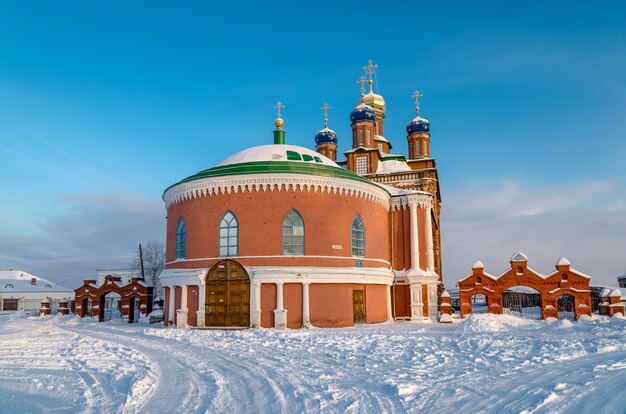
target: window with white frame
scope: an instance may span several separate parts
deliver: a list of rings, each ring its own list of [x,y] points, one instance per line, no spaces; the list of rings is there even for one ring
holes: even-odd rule
[[[176,259],[186,258],[186,226],[185,221],[181,218],[178,223],[176,235]]]
[[[282,230],[282,249],[283,255],[304,255],[304,223],[300,214],[294,209],[288,212],[283,221]]]
[[[362,146],[364,145],[364,133],[363,129],[360,129],[359,132],[359,145]]]
[[[420,149],[420,141],[416,141],[415,144],[416,151],[415,149],[416,155],[420,155],[421,154]]]
[[[351,246],[352,256],[361,257],[365,257],[365,234],[364,225],[363,221],[358,214],[352,222],[351,231]]]
[[[367,130],[367,145],[370,146],[371,144],[371,131],[369,130]]]
[[[236,217],[231,211],[227,211],[222,218],[219,225],[219,256],[223,257],[228,256],[236,256],[238,253],[238,222]]]
[[[363,174],[367,174],[368,172],[368,157],[366,156],[357,156],[356,159],[356,173],[361,175]]]

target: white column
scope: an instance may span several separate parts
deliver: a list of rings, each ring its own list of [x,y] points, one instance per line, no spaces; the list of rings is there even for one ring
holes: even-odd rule
[[[420,266],[419,253],[419,244],[418,225],[417,204],[413,202],[409,202],[410,218],[410,241],[411,263],[411,270],[415,270],[419,271]]]
[[[279,282],[275,284],[277,288],[276,295],[276,309],[274,310],[275,320],[274,324],[275,328],[283,329],[286,328],[286,324],[287,320],[286,316],[287,312],[284,308],[283,301],[283,290],[284,282]]]
[[[181,290],[181,308],[177,310],[177,328],[183,328],[187,327],[188,321],[188,310],[187,306],[188,286],[186,285],[182,285]]]
[[[170,286],[169,289],[168,314],[169,312],[168,321],[169,322],[173,323],[173,322],[175,318],[175,294],[176,286]]]
[[[427,269],[431,276],[436,276],[434,262],[434,248],[432,226],[432,206],[429,206],[426,210],[426,214],[427,214],[425,226],[426,238],[426,249],[427,265]]]
[[[392,308],[391,284],[385,285],[386,289],[386,296],[387,316],[387,321],[389,322],[393,321]]]
[[[302,303],[303,305],[302,312],[303,328],[308,328],[311,326],[310,321],[310,317],[309,294],[309,288],[310,282],[302,282]]]
[[[204,273],[198,276],[200,282],[198,286],[199,291],[198,298],[198,310],[196,311],[197,319],[197,327],[204,327],[206,323],[205,319],[206,291],[206,281],[205,279],[206,275]]]
[[[254,282],[251,284],[250,311],[250,326],[253,328],[257,328],[261,326],[261,283]]]

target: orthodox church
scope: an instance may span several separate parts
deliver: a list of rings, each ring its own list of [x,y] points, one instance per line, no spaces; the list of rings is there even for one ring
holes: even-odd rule
[[[248,148],[167,188],[162,195],[167,212],[166,268],[159,277],[165,290],[164,324],[201,327],[212,326],[297,328],[308,327],[343,327],[361,323],[377,323],[399,319],[429,321],[437,319],[438,292],[441,287],[440,197],[436,164],[430,152],[430,123],[419,115],[419,93],[415,92],[416,116],[406,124],[408,155],[392,154],[392,144],[384,135],[386,104],[382,96],[373,92],[373,79],[377,66],[370,61],[360,81],[361,95],[351,113],[352,148],[344,153],[346,159],[337,159],[337,133],[328,127],[328,105],[324,104],[325,126],[315,136],[315,150],[286,144],[282,106],[278,102],[273,144]]]

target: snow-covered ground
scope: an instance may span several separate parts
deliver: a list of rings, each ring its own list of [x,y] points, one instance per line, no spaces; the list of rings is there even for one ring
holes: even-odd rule
[[[626,413],[626,321],[606,318],[576,322],[560,321],[551,323],[521,319],[511,316],[476,315],[462,322],[448,325],[400,323],[339,329],[214,331],[173,329],[140,324],[130,325],[115,321],[102,323],[66,316],[14,319],[0,316],[0,413],[49,412],[96,412],[189,413],[198,412],[260,413],[343,412],[366,413],[440,412],[451,413],[514,413],[560,412]]]

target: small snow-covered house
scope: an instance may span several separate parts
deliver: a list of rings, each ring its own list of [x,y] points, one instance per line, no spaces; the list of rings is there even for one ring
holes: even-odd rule
[[[0,312],[21,311],[33,313],[38,313],[41,306],[41,301],[49,300],[54,314],[60,300],[71,300],[74,294],[73,290],[59,285],[53,282],[20,270],[9,270],[0,271]]]

